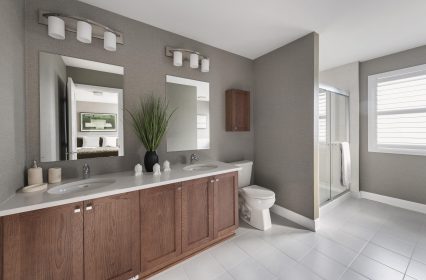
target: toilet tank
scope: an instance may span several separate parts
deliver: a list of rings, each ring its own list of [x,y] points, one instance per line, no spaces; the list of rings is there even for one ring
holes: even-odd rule
[[[242,170],[238,171],[238,184],[240,188],[243,187],[249,186],[251,183],[251,178],[253,162],[251,161],[246,160],[244,161],[233,162],[229,163],[237,166],[242,168],[240,169]]]

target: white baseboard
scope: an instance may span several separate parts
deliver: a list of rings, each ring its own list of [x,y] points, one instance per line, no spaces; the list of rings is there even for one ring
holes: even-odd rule
[[[360,191],[360,197],[362,198],[371,200],[383,203],[397,207],[421,213],[426,214],[426,204],[423,204],[409,201],[391,197],[363,191]]]
[[[355,198],[361,198],[361,194],[360,191],[352,191],[350,192],[352,197]]]
[[[310,230],[315,231],[318,229],[318,220],[313,220],[306,217],[290,210],[276,204],[275,204],[271,207],[270,211],[278,215],[304,227]]]

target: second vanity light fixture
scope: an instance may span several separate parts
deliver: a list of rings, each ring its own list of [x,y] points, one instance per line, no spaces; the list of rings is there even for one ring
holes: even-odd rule
[[[44,24],[48,26],[48,35],[53,38],[61,40],[65,40],[65,30],[77,33],[76,39],[83,43],[90,44],[92,41],[92,37],[98,38],[104,40],[104,49],[111,51],[116,51],[117,43],[122,44],[124,43],[123,34],[99,23],[88,19],[57,13],[43,11],[39,11],[39,23]]]
[[[200,54],[199,52],[187,49],[179,48],[166,47],[166,50],[165,55],[168,57],[172,57],[173,59],[173,65],[179,67],[183,66],[183,61],[185,60],[189,60],[189,64],[190,68],[194,69],[198,69],[200,65],[200,61],[201,63],[201,72],[209,72],[210,64],[210,59],[207,57]]]

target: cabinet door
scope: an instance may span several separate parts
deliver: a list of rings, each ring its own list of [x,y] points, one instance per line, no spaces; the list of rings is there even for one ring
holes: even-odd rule
[[[235,231],[238,226],[238,191],[237,172],[230,173],[221,175],[215,177],[214,194],[214,234],[215,238],[226,236],[231,234]]]
[[[238,90],[235,89],[226,91],[226,131],[250,131],[250,93],[246,91]]]
[[[3,279],[13,280],[18,279],[47,280],[68,279],[83,280],[83,222],[82,203],[76,203],[67,205],[55,207],[19,214],[3,217]]]
[[[214,180],[211,178],[203,178],[182,183],[182,250],[185,252],[200,247],[213,240],[213,194]]]
[[[140,191],[141,211],[141,267],[142,275],[147,275],[173,262],[181,253],[181,188],[180,184],[171,184],[173,185],[162,186],[157,188],[153,188]]]
[[[101,280],[112,279],[116,280],[123,279],[128,279],[140,273],[140,227],[139,204],[139,192],[133,192],[92,200],[84,202],[84,265],[85,279],[96,280]]]

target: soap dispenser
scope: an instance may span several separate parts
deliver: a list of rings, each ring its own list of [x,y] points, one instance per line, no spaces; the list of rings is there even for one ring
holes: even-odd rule
[[[28,185],[36,185],[41,184],[43,183],[43,179],[42,168],[40,167],[38,167],[37,162],[36,160],[33,161],[33,165],[32,167],[28,169]]]

